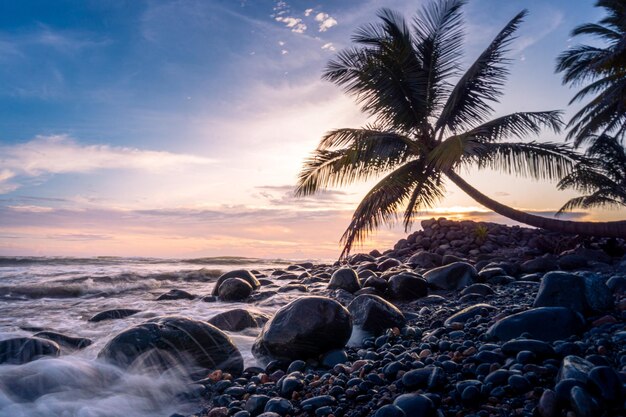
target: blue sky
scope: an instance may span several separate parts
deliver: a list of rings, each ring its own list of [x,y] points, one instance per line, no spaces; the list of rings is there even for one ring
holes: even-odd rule
[[[200,255],[311,256],[332,257],[337,251],[337,240],[365,186],[330,193],[298,203],[288,195],[302,162],[325,131],[339,127],[358,126],[367,121],[353,102],[334,86],[320,80],[322,69],[336,51],[349,45],[350,35],[357,26],[373,20],[381,1],[125,1],[60,1],[6,0],[0,6],[0,254],[118,254],[172,256]],[[582,22],[598,20],[602,13],[589,1],[524,1],[478,0],[466,5],[466,58],[469,63],[514,14],[526,7],[530,12],[511,51],[512,73],[498,113],[520,110],[566,109],[571,93],[553,72],[556,55],[571,44],[569,31]],[[471,182],[514,206],[546,212],[558,208],[571,194],[555,192],[554,185],[506,178],[471,172]],[[440,209],[475,211],[477,205],[452,187]],[[393,0],[383,4],[411,16],[424,2]],[[387,245],[402,234],[390,229],[376,236],[369,245]],[[602,217],[620,216],[614,213],[590,213]]]

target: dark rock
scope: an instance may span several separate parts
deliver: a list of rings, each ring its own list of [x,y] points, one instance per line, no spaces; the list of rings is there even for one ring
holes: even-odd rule
[[[402,312],[393,305],[380,297],[375,295],[358,295],[347,307],[352,317],[352,321],[353,325],[358,326],[364,330],[375,334],[379,334],[386,329],[396,327],[400,328],[404,326],[406,320]]]
[[[590,384],[594,389],[596,394],[605,401],[611,403],[624,398],[624,390],[618,373],[614,369],[609,366],[596,366],[588,373],[588,377]]]
[[[236,309],[228,311],[216,315],[208,320],[209,323],[222,330],[227,331],[237,332],[249,327],[261,327],[270,319],[264,315],[256,313],[252,313],[244,309]]]
[[[571,389],[570,394],[570,403],[572,408],[575,413],[576,417],[598,417],[600,409],[598,405],[591,395],[583,388],[578,386],[576,386]]]
[[[340,268],[333,273],[330,281],[328,285],[328,289],[342,289],[351,293],[358,291],[361,287],[357,273],[351,268]]]
[[[396,259],[392,258],[389,258],[384,260],[377,265],[378,270],[382,272],[386,271],[392,268],[397,267],[402,265],[400,261]]]
[[[540,417],[557,417],[559,409],[555,392],[549,389],[545,389],[542,395],[537,406],[537,410]]]
[[[508,316],[502,319],[490,327],[486,334],[490,337],[497,340],[506,341],[519,337],[525,333],[531,334],[532,338],[544,341],[553,341],[563,339],[581,332],[583,327],[583,323],[579,316],[573,311],[564,307],[539,307]]]
[[[17,365],[27,363],[44,356],[59,356],[60,350],[58,344],[52,341],[36,337],[20,337],[0,341],[0,364],[12,364]]]
[[[322,366],[328,368],[332,368],[336,365],[341,363],[345,363],[348,361],[348,357],[346,351],[342,349],[334,349],[322,355],[321,362]]]
[[[244,300],[249,297],[253,290],[252,286],[245,280],[240,278],[228,278],[222,282],[219,288],[218,292],[218,296],[220,300],[227,301],[240,301]]]
[[[400,300],[411,300],[427,296],[428,291],[428,285],[425,279],[414,274],[408,273],[402,273],[393,276],[389,279],[388,286],[388,295],[391,299]]]
[[[367,278],[363,285],[366,288],[373,288],[382,293],[386,291],[388,286],[388,282],[384,279],[380,277],[376,276],[372,276],[368,278]]]
[[[579,381],[584,384],[586,384],[588,380],[588,374],[594,366],[591,362],[577,356],[569,355],[564,358],[556,380],[559,381],[565,379],[573,379]]]
[[[254,289],[258,289],[260,286],[260,284],[256,277],[248,270],[234,270],[221,275],[218,279],[212,291],[212,295],[217,296],[219,293],[219,288],[224,281],[230,278],[239,278],[244,280]]]
[[[107,360],[123,368],[138,365],[156,365],[158,370],[178,365],[184,366],[191,373],[198,373],[205,376],[207,370],[214,370],[219,369],[237,376],[243,372],[243,358],[228,336],[217,328],[207,323],[182,317],[160,317],[128,329],[122,332],[109,341],[99,353],[98,358]]]
[[[433,269],[425,273],[424,277],[427,281],[430,287],[443,290],[458,290],[468,286],[474,283],[474,279],[477,277],[477,273],[475,269],[472,265],[462,262],[454,262],[454,263]]]
[[[429,269],[437,267],[442,265],[442,256],[438,254],[426,251],[420,251],[409,258],[406,263],[414,267],[424,268]]]
[[[464,323],[478,315],[482,316],[486,316],[490,311],[494,311],[496,308],[488,304],[475,304],[477,305],[470,306],[462,310],[455,313],[447,319],[445,320],[444,325],[449,326],[455,323]]]
[[[486,267],[481,270],[478,274],[478,276],[483,280],[487,280],[494,277],[499,276],[503,276],[508,275],[504,269],[497,267]]]
[[[374,413],[374,417],[406,417],[406,413],[402,409],[397,406],[392,404],[388,404],[381,407]]]
[[[566,307],[578,312],[583,313],[587,310],[587,304],[585,298],[585,286],[582,277],[564,272],[550,272],[543,277],[539,290],[533,305],[535,307]]]
[[[262,359],[274,358],[291,361],[297,359],[317,358],[322,354],[331,350],[343,348],[350,337],[352,329],[352,325],[349,313],[343,306],[336,301],[326,297],[302,297],[281,308],[265,326],[253,344],[252,351],[255,357]]]
[[[523,351],[529,351],[534,353],[538,357],[554,357],[556,353],[553,347],[549,344],[540,340],[526,339],[516,339],[504,343],[501,348],[502,352],[510,356],[514,356]]]
[[[160,295],[157,299],[157,301],[170,300],[177,300],[184,299],[191,300],[195,299],[195,296],[183,290],[176,289],[172,289],[166,293]]]
[[[99,322],[104,320],[121,319],[138,313],[142,310],[130,309],[111,309],[113,310],[108,310],[98,313],[87,320],[93,322]]]
[[[315,410],[322,407],[329,406],[336,404],[336,399],[330,395],[319,395],[302,401],[300,405],[303,410],[306,411]]]
[[[480,283],[476,283],[478,284],[473,284],[461,291],[461,295],[476,294],[484,296],[486,296],[495,294],[495,291],[488,285]]]
[[[399,396],[394,400],[393,404],[404,411],[407,416],[416,417],[433,417],[435,414],[435,408],[433,402],[427,397],[423,395],[414,393],[404,394]]]
[[[283,416],[287,414],[291,414],[293,411],[293,406],[289,400],[282,398],[276,397],[271,399],[265,404],[264,414],[270,412]]]
[[[35,337],[47,339],[57,343],[61,346],[72,349],[82,349],[92,344],[94,342],[87,338],[78,337],[74,337],[59,333],[51,331],[43,331],[37,333],[32,336]]]
[[[528,379],[521,375],[511,375],[508,379],[508,385],[516,392],[521,394],[530,391],[532,387]]]
[[[553,271],[558,269],[557,261],[555,256],[550,254],[546,254],[546,255],[527,261],[521,264],[520,268],[523,273],[532,273]]]
[[[251,395],[247,400],[245,404],[245,410],[249,412],[253,416],[257,416],[263,412],[267,403],[270,399],[270,397],[266,395]]]

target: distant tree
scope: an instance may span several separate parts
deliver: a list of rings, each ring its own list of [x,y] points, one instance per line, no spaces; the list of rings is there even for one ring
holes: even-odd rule
[[[456,172],[458,168],[474,166],[480,169],[489,168],[526,177],[555,180],[563,178],[579,160],[578,154],[565,145],[552,143],[505,141],[540,133],[544,127],[559,133],[562,125],[559,111],[519,112],[488,120],[493,111],[489,103],[498,101],[508,72],[505,52],[526,12],[519,13],[500,31],[489,45],[463,74],[459,73],[463,36],[461,9],[465,0],[443,0],[427,4],[409,26],[401,16],[387,9],[379,11],[380,22],[360,27],[352,37],[356,46],[340,52],[327,66],[322,77],[343,87],[348,94],[355,96],[363,111],[375,118],[374,124],[358,129],[337,129],[326,134],[313,154],[305,163],[299,177],[296,195],[306,196],[332,186],[340,186],[381,175],[385,175],[364,198],[357,208],[342,238],[344,246],[342,256],[349,253],[353,245],[382,224],[394,222],[399,209],[404,206],[404,224],[408,230],[418,210],[433,206],[446,193],[443,181],[445,176],[482,205],[504,216],[529,225],[574,234],[626,236],[626,222],[573,222],[547,218],[523,212],[494,201],[464,181]]]

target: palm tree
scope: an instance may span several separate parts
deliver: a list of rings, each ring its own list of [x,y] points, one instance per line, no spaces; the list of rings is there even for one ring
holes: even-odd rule
[[[579,101],[588,96],[596,96],[573,116],[568,125],[571,129],[567,137],[574,140],[575,147],[585,143],[592,143],[585,153],[591,158],[590,163],[580,163],[558,185],[560,189],[573,188],[587,195],[570,199],[559,211],[562,212],[576,208],[607,207],[626,207],[626,151],[620,143],[626,137],[626,5],[625,1],[601,0],[596,3],[596,7],[603,7],[607,12],[607,16],[598,23],[590,23],[579,26],[573,31],[572,36],[591,35],[604,41],[604,47],[578,45],[562,53],[558,58],[557,71],[563,73],[563,83],[575,86],[586,84],[573,98],[569,104]]]
[[[374,123],[359,129],[337,129],[326,134],[313,154],[305,163],[298,180],[296,195],[306,196],[328,187],[339,186],[384,175],[359,204],[342,239],[344,246],[342,257],[349,253],[353,245],[382,224],[395,221],[399,208],[405,205],[404,226],[409,228],[418,210],[432,206],[445,195],[444,176],[449,179],[478,202],[503,216],[534,226],[569,233],[614,236],[626,236],[626,221],[598,223],[564,221],[528,214],[496,202],[469,185],[455,172],[460,168],[471,166],[494,169],[537,179],[559,180],[579,161],[579,155],[564,145],[551,143],[504,141],[509,138],[519,138],[538,133],[545,127],[559,133],[562,125],[559,111],[519,112],[487,120],[493,111],[490,103],[498,100],[508,72],[505,52],[526,12],[518,13],[499,33],[462,76],[459,72],[463,35],[461,9],[465,0],[446,0],[430,3],[416,16],[411,27],[395,12],[385,9],[379,12],[380,23],[363,26],[352,36],[356,46],[341,52],[328,65],[322,77],[341,86],[360,103],[363,111],[374,117]],[[449,81],[460,75],[455,86]]]
[[[571,129],[567,138],[573,139],[576,147],[605,134],[612,134],[623,142],[626,135],[626,2],[622,0],[598,0],[596,6],[606,9],[607,16],[597,23],[589,23],[579,26],[572,31],[572,36],[591,35],[604,41],[605,46],[577,45],[567,50],[560,55],[557,62],[557,72],[563,72],[563,83],[573,86],[589,83],[572,98],[570,104],[591,96],[591,100],[574,115],[568,124]]]
[[[577,164],[573,171],[562,179],[557,186],[561,189],[573,188],[586,195],[570,199],[560,210],[559,213],[578,208],[587,209],[593,207],[626,207],[626,151],[615,137],[607,135],[598,135],[592,142],[586,153],[591,159]]]

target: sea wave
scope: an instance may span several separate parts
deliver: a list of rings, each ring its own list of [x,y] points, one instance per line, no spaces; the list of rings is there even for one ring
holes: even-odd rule
[[[252,264],[257,265],[290,264],[291,261],[283,259],[270,259],[229,256],[206,257],[182,259],[156,258],[144,257],[124,257],[108,256],[86,257],[61,257],[54,256],[50,257],[30,256],[0,256],[0,267],[12,267],[42,265],[99,265],[103,266],[110,265],[137,265],[144,264],[148,265],[171,264],[214,265],[247,265]]]

